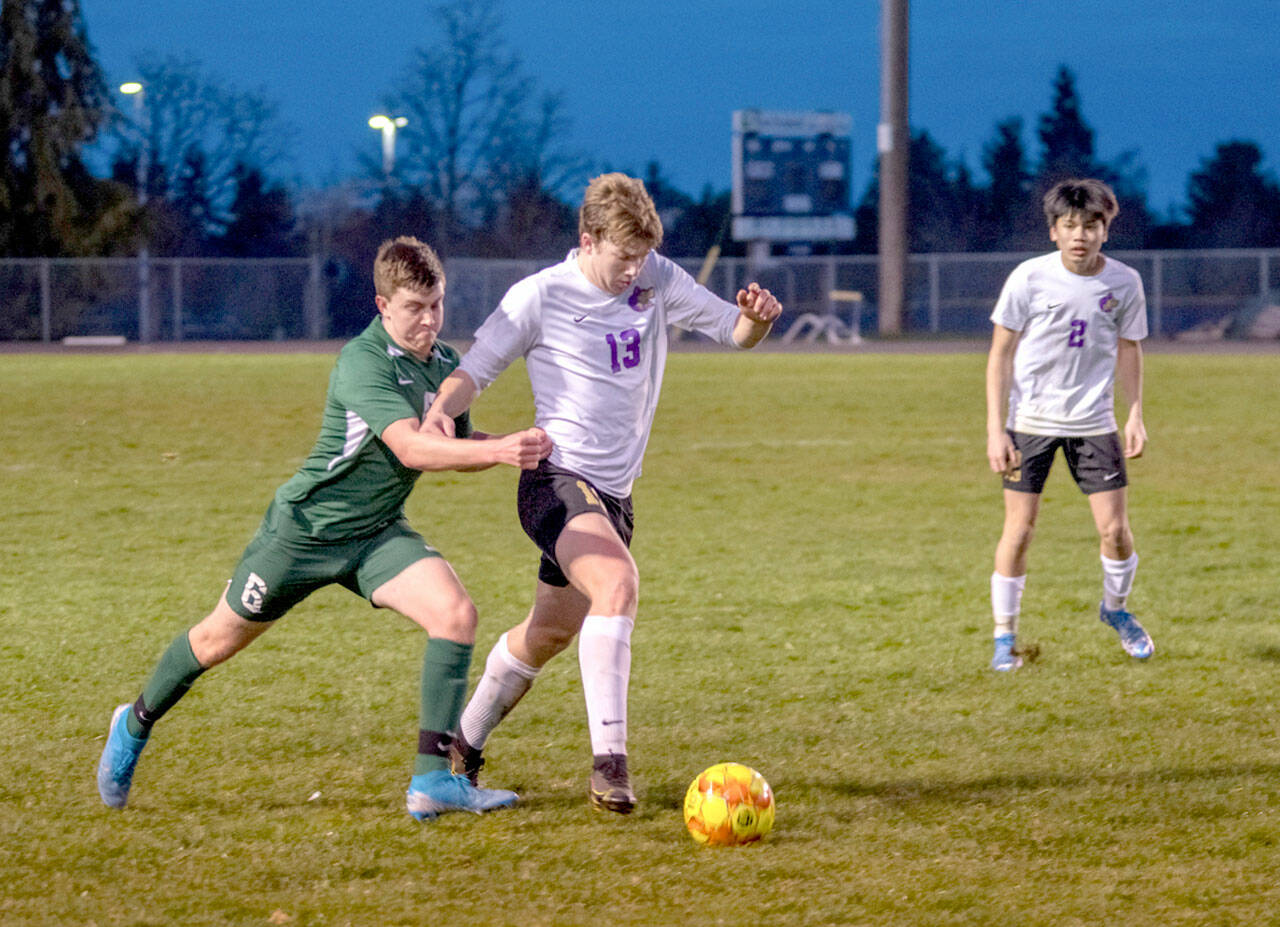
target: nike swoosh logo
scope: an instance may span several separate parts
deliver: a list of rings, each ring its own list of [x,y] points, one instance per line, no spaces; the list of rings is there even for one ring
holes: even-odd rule
[[[1051,310],[1058,308],[1064,304],[1061,302],[1054,303],[1049,303],[1046,307]]]
[[[588,314],[584,314],[573,318],[573,323],[579,323],[585,320],[588,316]]]
[[[602,726],[606,726],[620,724],[624,723],[623,719],[618,719],[614,720],[605,720],[601,722]]]
[[[1110,481],[1120,476],[1119,472],[1115,472],[1106,475],[1103,477],[1104,481]]]
[[[397,379],[397,383],[400,385],[409,385],[414,382],[412,378],[405,379],[398,376]]]

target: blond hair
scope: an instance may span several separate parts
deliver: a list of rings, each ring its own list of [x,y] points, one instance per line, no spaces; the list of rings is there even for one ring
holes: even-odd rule
[[[664,232],[654,204],[641,180],[619,173],[609,173],[594,178],[589,182],[579,213],[579,234],[587,234],[595,241],[607,240],[625,252],[636,252],[656,249],[661,243]]]
[[[1077,211],[1090,219],[1099,218],[1108,228],[1119,211],[1118,201],[1111,187],[1102,181],[1091,178],[1078,179],[1068,179],[1055,184],[1043,197],[1043,208],[1048,225],[1052,228],[1060,217]]]
[[[389,300],[400,287],[421,292],[429,291],[444,280],[444,270],[439,257],[430,246],[411,236],[402,236],[382,242],[379,248],[374,262],[373,275],[376,294]]]

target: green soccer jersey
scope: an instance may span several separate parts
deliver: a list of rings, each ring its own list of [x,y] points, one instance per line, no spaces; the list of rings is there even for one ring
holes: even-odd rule
[[[420,420],[434,398],[439,385],[459,363],[459,355],[452,347],[437,341],[429,358],[422,362],[398,346],[385,331],[380,315],[359,335],[342,347],[330,378],[321,431],[313,450],[295,475],[277,491],[265,523],[273,531],[291,537],[333,541],[372,533],[401,515],[404,502],[421,472],[405,466],[379,438],[387,426],[404,418]],[[467,438],[473,433],[468,413],[456,418],[456,437]]]

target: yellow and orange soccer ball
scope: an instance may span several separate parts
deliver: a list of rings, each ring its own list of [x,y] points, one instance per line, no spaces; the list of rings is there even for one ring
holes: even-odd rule
[[[773,792],[765,779],[753,769],[739,763],[727,762],[713,765],[698,775],[690,785],[686,793],[683,810],[686,827],[695,841],[703,845],[728,846],[748,844],[762,839],[772,828],[775,811]]]

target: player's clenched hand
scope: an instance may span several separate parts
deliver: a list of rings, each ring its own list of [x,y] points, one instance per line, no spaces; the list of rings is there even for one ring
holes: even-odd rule
[[[452,438],[456,436],[456,424],[453,418],[440,412],[429,409],[425,414],[419,430],[426,433],[433,433]]]
[[[741,314],[754,322],[771,323],[777,319],[782,311],[782,306],[769,290],[762,288],[756,283],[752,283],[745,289],[739,290],[736,295],[736,300]]]
[[[1124,431],[1125,447],[1124,452],[1126,458],[1137,458],[1142,456],[1147,440],[1147,436],[1142,419],[1131,416],[1126,423]]]
[[[540,461],[550,454],[552,447],[551,439],[541,428],[532,427],[522,431],[513,433],[494,439],[496,462],[527,470],[535,469]]]
[[[1019,465],[1019,455],[1008,433],[1002,431],[997,434],[989,434],[987,451],[990,467],[993,472],[1006,475],[1010,475]]]

